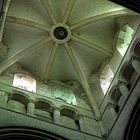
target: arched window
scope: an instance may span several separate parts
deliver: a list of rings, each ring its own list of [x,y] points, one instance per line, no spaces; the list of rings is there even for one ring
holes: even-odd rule
[[[48,102],[42,99],[41,101],[41,99],[39,100],[34,103],[35,105],[35,115],[40,119],[45,120],[51,122],[53,121],[52,114],[53,107],[52,104],[51,104]]]
[[[68,108],[64,108],[60,110],[61,116],[61,124],[65,126],[70,128],[77,129],[78,131],[79,128],[78,115],[74,110]]]
[[[101,72],[100,80],[100,84],[104,94],[106,93],[109,87],[114,76],[114,75],[109,65],[105,65],[107,66],[104,66],[103,70]]]
[[[135,70],[131,63],[127,65],[123,70],[121,74],[122,74],[122,80],[124,80],[124,82],[127,82],[127,86],[129,90],[134,86],[135,82],[133,81],[136,81],[138,77],[138,74]]]
[[[12,93],[9,98],[7,104],[7,106],[8,108],[18,112],[25,113],[26,113],[26,108],[29,101],[28,97],[27,97],[21,93]]]
[[[114,105],[115,112],[118,113],[120,109],[119,102],[122,95],[119,89],[120,88],[117,88],[113,89],[111,93],[110,100]]]
[[[120,30],[120,31],[118,35],[117,42],[117,48],[122,57],[124,56],[131,42],[134,32],[134,31],[130,26],[126,25]]]
[[[66,88],[60,87],[56,86],[58,87],[55,87],[55,89],[54,94],[55,98],[68,103],[70,104],[77,105],[76,100],[76,99],[73,92],[70,90]]]
[[[15,74],[13,82],[13,86],[26,90],[33,92],[36,92],[36,80],[29,76],[24,74],[16,73],[18,74]]]

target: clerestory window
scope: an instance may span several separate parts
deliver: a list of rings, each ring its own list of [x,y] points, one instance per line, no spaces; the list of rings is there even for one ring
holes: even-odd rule
[[[110,65],[106,65],[106,67],[105,65],[101,73],[100,80],[100,84],[104,94],[106,94],[107,91],[109,87],[114,76],[114,75],[110,67]]]
[[[23,74],[18,73],[14,75],[13,86],[26,90],[32,92],[36,92],[36,80],[30,76]]]
[[[118,35],[117,44],[117,48],[122,57],[124,56],[130,44],[133,37],[134,31],[130,26],[126,25],[125,25],[120,31]]]

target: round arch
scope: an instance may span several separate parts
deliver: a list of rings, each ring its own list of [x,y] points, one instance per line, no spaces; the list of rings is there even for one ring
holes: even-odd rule
[[[50,132],[34,128],[27,127],[23,127],[13,126],[11,127],[0,127],[0,139],[2,140],[6,140],[4,139],[9,140],[15,139],[26,140],[24,139],[29,140],[46,140],[50,139],[57,140],[67,140],[67,139],[63,137]]]
[[[140,58],[140,38],[137,38],[134,42],[132,47],[131,48],[130,53],[131,51],[133,56],[134,55],[136,57]]]
[[[12,110],[22,113],[26,113],[27,109],[27,106],[30,100],[29,96],[23,93],[20,92],[16,93],[18,92],[14,92],[10,94],[7,102],[7,107]]]
[[[40,109],[46,111],[52,112],[54,108],[53,104],[49,101],[45,99],[41,98],[39,98],[34,101],[35,107],[36,109]]]
[[[78,120],[78,114],[80,113],[76,112],[78,111],[73,108],[66,106],[62,106],[61,105],[60,110],[61,115],[63,115],[71,118],[75,120]]]

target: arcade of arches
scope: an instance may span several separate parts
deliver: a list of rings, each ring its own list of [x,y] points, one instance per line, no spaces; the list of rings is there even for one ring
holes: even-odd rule
[[[139,137],[139,125],[140,109],[139,105],[140,91],[139,92],[140,84],[140,15],[137,13],[107,0],[40,0],[1,0],[0,3],[0,139],[36,139],[40,140],[53,139],[59,140],[63,139],[78,140],[137,140]]]

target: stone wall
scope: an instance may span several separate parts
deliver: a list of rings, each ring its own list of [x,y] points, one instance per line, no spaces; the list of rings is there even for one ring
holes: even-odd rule
[[[77,131],[73,129],[70,129],[66,127],[59,125],[58,125],[51,123],[42,121],[38,119],[36,119],[32,117],[23,115],[24,114],[19,114],[15,112],[13,112],[0,108],[0,121],[1,127],[5,127],[8,126],[12,127],[13,126],[17,126],[35,128],[42,130],[44,130],[58,135],[64,137],[68,139],[75,140],[101,140],[103,139],[99,136],[94,135],[94,133],[90,134],[92,135],[83,132],[81,131]]]
[[[98,123],[94,118],[94,116],[91,110],[69,104],[61,101],[44,96],[27,91],[1,83],[0,86],[0,106],[3,108],[19,113],[24,115],[33,117],[33,118],[41,120],[45,122],[50,122],[58,125],[67,127],[73,129],[77,131],[80,131],[84,133],[91,134],[98,136],[101,136],[100,127]]]
[[[8,85],[12,85],[13,84],[14,74],[19,73],[21,73],[26,74],[31,76],[35,79],[36,79],[37,84],[36,89],[36,93],[44,96],[49,97],[54,99],[55,97],[53,93],[54,93],[54,87],[56,86],[60,86],[61,88],[62,84],[61,86],[61,82],[56,82],[58,83],[53,82],[53,81],[46,84],[40,81],[40,79],[38,79],[38,78],[31,75],[28,71],[21,68],[19,64],[16,64],[14,65],[4,73],[1,76],[0,74],[0,79],[1,83],[4,83]],[[88,109],[90,109],[90,105],[88,104],[87,99],[85,95],[83,97],[79,94],[75,93],[75,95],[77,102],[77,106]],[[67,85],[63,84],[63,87],[70,88]]]

